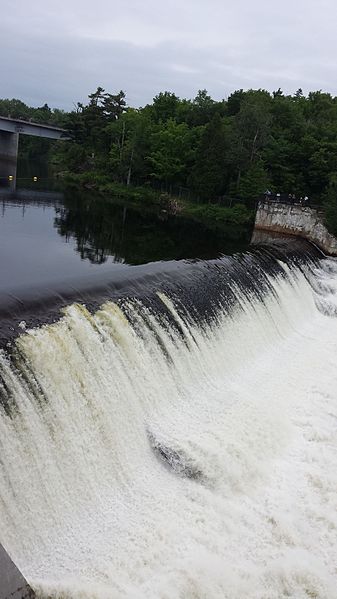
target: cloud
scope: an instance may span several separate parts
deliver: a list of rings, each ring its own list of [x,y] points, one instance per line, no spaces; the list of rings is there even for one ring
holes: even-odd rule
[[[0,65],[2,97],[18,97],[34,105],[48,104],[68,109],[100,85],[111,91],[126,90],[130,104],[136,106],[149,102],[158,91],[172,90],[182,97],[193,97],[199,88],[207,88],[214,97],[220,99],[238,88],[260,87],[272,90],[280,87],[291,93],[301,86],[305,91],[320,88],[336,93],[335,72],[337,9],[334,0],[297,0],[296,4],[287,0],[282,3],[271,0],[238,0],[234,3],[224,0],[184,0],[183,4],[175,0],[126,0],[122,3],[109,0],[98,0],[94,3],[87,0],[61,0],[57,3],[16,1],[2,0],[2,17],[0,25]]]

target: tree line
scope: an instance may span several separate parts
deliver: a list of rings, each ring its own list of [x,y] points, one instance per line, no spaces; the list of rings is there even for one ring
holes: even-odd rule
[[[92,172],[107,177],[113,182],[128,185],[162,185],[168,190],[173,187],[188,188],[200,202],[209,202],[225,195],[249,200],[257,197],[267,189],[284,194],[306,195],[318,203],[325,201],[332,207],[331,219],[337,200],[337,98],[321,91],[310,92],[306,97],[300,88],[294,95],[286,95],[280,89],[272,93],[264,90],[236,90],[225,100],[216,101],[204,90],[200,90],[194,99],[182,99],[172,92],[160,92],[150,104],[138,109],[128,106],[124,92],[110,93],[100,87],[88,96],[87,103],[77,103],[72,111],[51,110],[47,105],[39,108],[31,108],[19,100],[0,100],[0,115],[60,125],[69,131],[72,143],[65,142],[49,145],[49,157],[55,171],[70,171],[76,173]],[[46,141],[26,137],[22,146],[26,156],[33,158],[46,152]]]

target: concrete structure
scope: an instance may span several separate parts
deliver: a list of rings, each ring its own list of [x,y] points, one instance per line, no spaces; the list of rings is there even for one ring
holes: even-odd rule
[[[0,599],[32,599],[36,596],[25,579],[8,555],[4,548],[0,544]]]
[[[317,245],[324,253],[337,257],[337,238],[330,234],[324,224],[323,213],[317,209],[296,205],[290,205],[265,201],[259,203],[256,214],[254,232],[261,231],[291,235],[305,238]]]
[[[20,134],[37,136],[47,138],[53,140],[68,139],[68,135],[66,131],[59,128],[32,122],[9,118],[0,116],[0,180],[10,182],[10,188],[15,191],[16,185],[17,157],[18,153],[18,143]]]
[[[10,180],[10,188],[15,190],[16,182],[17,158],[18,153],[18,149],[19,133],[11,133],[5,132],[0,130],[0,179],[3,181]],[[8,179],[13,176],[12,180]]]

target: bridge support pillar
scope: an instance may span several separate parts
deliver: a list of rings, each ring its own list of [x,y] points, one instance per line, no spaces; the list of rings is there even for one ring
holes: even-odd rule
[[[0,130],[0,182],[4,183],[9,181],[9,186],[14,192],[16,188],[17,157],[18,155],[18,149],[19,133],[12,133]],[[12,176],[12,180],[8,178]]]

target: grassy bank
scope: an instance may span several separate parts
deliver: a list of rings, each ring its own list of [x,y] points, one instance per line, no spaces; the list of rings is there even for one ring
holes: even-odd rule
[[[188,218],[201,222],[213,228],[221,228],[230,226],[239,227],[248,227],[252,225],[254,220],[254,210],[249,210],[245,205],[237,203],[232,207],[223,206],[219,204],[201,203],[176,197],[145,186],[141,187],[128,186],[111,182],[107,177],[93,173],[86,173],[82,174],[66,174],[64,180],[67,186],[73,186],[87,190],[94,191],[108,199],[120,200],[136,208],[153,209]]]

